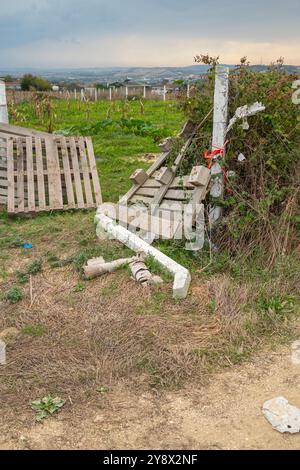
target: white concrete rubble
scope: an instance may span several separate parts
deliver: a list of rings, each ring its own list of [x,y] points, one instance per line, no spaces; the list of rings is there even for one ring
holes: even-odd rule
[[[4,341],[0,340],[0,365],[5,365],[6,363],[6,345]]]
[[[290,433],[292,434],[300,432],[300,411],[297,407],[290,405],[287,399],[281,396],[280,396],[264,402],[262,410],[264,415],[274,429],[282,433]]]
[[[136,235],[132,233],[105,215],[99,210],[95,217],[95,223],[97,224],[97,228],[96,232],[102,234],[104,230],[110,237],[118,240],[129,248],[138,253],[142,252],[154,258],[174,276],[173,291],[173,298],[186,298],[191,280],[191,276],[188,270],[158,250],[147,243]]]

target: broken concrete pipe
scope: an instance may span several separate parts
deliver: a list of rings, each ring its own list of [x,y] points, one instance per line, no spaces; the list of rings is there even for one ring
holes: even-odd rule
[[[95,222],[97,225],[97,234],[101,239],[104,233],[114,239],[118,240],[129,248],[138,253],[142,252],[147,256],[151,256],[162,266],[174,276],[173,289],[173,298],[185,298],[187,295],[191,280],[191,276],[188,270],[158,250],[147,243],[137,236],[118,224],[110,218],[105,215],[99,209],[95,217]]]

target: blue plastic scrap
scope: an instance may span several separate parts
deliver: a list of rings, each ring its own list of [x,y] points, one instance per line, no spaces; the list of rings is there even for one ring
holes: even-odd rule
[[[31,243],[24,243],[23,246],[24,249],[32,249],[33,248],[33,244]]]

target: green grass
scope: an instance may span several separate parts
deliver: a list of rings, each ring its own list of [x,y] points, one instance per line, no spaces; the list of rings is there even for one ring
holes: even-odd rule
[[[108,128],[100,130],[98,135],[92,137],[98,170],[101,177],[102,192],[104,201],[116,202],[120,195],[124,194],[131,186],[129,179],[130,174],[137,168],[149,168],[149,162],[140,159],[144,153],[159,153],[158,145],[151,136],[137,136],[132,133],[128,133],[121,129],[117,130]],[[54,124],[54,131],[75,125],[95,124],[109,117],[113,119],[119,119],[123,117],[143,120],[152,123],[157,129],[162,128],[166,129],[168,135],[174,135],[179,131],[184,121],[184,115],[179,111],[176,102],[145,101],[145,115],[140,115],[140,106],[139,102],[132,101],[128,103],[127,111],[124,115],[124,102],[119,101],[112,103],[105,101],[90,103],[90,114],[88,119],[86,111],[88,106],[85,102],[80,104],[80,111],[78,107],[78,102],[73,101],[55,100],[53,104],[55,117]],[[47,120],[42,124],[39,118],[35,117],[32,104],[24,103],[17,108],[25,120],[16,122],[16,124],[42,130],[47,130]]]

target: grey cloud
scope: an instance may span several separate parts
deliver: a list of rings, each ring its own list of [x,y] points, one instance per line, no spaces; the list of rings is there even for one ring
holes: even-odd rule
[[[283,40],[295,40],[299,38],[300,0],[251,0],[108,0],[12,0],[0,10],[0,51],[46,40],[68,41],[73,37],[76,43],[85,35],[96,35],[100,37],[109,34],[124,35],[133,34],[148,36],[154,35],[163,38],[169,35],[177,36],[179,40],[186,37],[195,37],[224,40],[242,40],[268,42]]]

